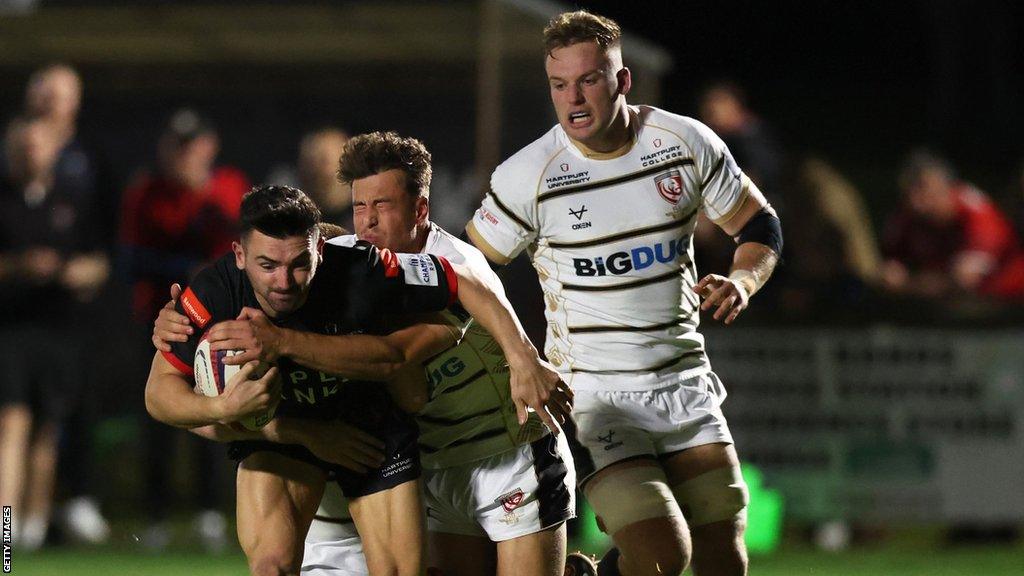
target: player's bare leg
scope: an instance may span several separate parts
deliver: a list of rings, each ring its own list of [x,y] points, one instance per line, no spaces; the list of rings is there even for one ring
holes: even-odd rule
[[[440,570],[440,576],[471,576],[489,574],[495,574],[497,567],[497,554],[494,543],[486,537],[455,534],[430,531],[428,538],[428,567]]]
[[[603,518],[599,500],[591,497],[603,482],[616,481],[615,476],[629,475],[641,468],[652,476],[661,478],[666,499],[662,515],[631,522],[617,529],[612,528],[611,536],[619,552],[617,564],[620,573],[629,576],[658,576],[681,573],[689,563],[691,547],[686,524],[667,491],[668,483],[657,461],[648,457],[614,464],[600,471],[586,483],[585,492],[598,517],[600,527],[607,532],[609,528]]]
[[[305,537],[324,490],[326,475],[320,468],[273,452],[255,452],[240,463],[237,475],[237,513],[239,541],[248,559],[251,575],[256,576],[296,576],[300,573]]]
[[[28,406],[21,404],[8,404],[0,408],[0,502],[6,505],[11,505],[16,516],[22,515],[23,511],[21,504],[27,475],[28,455],[32,425],[32,416]],[[17,532],[20,528],[20,518],[16,518],[13,528]]]
[[[350,500],[349,510],[361,538],[368,569],[371,574],[385,576],[418,576],[423,573],[425,538],[425,531],[419,481],[408,481],[393,488]]]
[[[694,523],[689,529],[693,542],[693,569],[696,576],[743,576],[747,570],[747,555],[743,537],[746,526],[746,516],[744,511],[729,519],[703,524]],[[691,448],[670,456],[663,463],[671,486],[675,487],[702,474],[727,469],[735,469],[738,476],[739,461],[734,448],[731,444],[716,443]]]
[[[566,527],[564,522],[555,527],[497,543],[498,557],[498,576],[562,576],[565,567],[566,547]]]

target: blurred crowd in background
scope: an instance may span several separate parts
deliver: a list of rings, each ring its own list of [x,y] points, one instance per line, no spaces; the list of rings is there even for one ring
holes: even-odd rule
[[[112,418],[129,419],[142,455],[119,463],[145,470],[132,498],[148,520],[142,543],[156,551],[170,543],[168,517],[187,509],[204,544],[217,549],[228,544],[224,511],[230,501],[230,466],[220,447],[151,421],[142,410],[141,393],[153,351],[147,333],[158,310],[169,298],[168,288],[230,248],[241,197],[254,182],[297,185],[318,202],[328,220],[351,228],[351,192],[336,180],[338,155],[348,136],[343,126],[323,126],[302,135],[292,164],[269,167],[267,173],[248,174],[218,161],[220,142],[216,121],[201,110],[182,108],[169,116],[158,140],[151,143],[153,161],[126,180],[111,174],[102,149],[89,148],[76,126],[84,85],[72,66],[50,65],[31,74],[20,110],[0,110],[4,122],[0,164],[0,352],[5,372],[0,402],[0,502],[14,502],[22,549],[42,547],[48,537],[100,543],[111,535],[97,483],[111,477],[110,470],[95,470],[98,422]],[[781,214],[787,245],[777,276],[758,297],[745,323],[885,322],[931,305],[992,319],[1015,316],[1024,303],[1024,171],[1006,175],[1006,190],[983,190],[959,177],[956,164],[927,148],[908,150],[893,184],[903,193],[899,209],[875,223],[859,187],[824,157],[791,153],[783,145],[786,127],[759,116],[739,85],[723,80],[701,91],[698,110],[686,111],[706,123],[724,139],[740,164]],[[694,239],[701,273],[728,271],[733,241],[705,222]],[[479,194],[445,192],[446,201],[464,204],[451,213],[466,214],[479,202]],[[193,496],[176,493],[182,473]],[[519,309],[521,317],[539,316],[539,310]]]

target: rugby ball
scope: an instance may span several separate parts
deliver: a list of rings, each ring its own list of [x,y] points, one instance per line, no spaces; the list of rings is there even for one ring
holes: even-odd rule
[[[196,393],[211,397],[217,396],[223,393],[228,382],[235,374],[241,370],[241,366],[224,364],[222,359],[242,352],[237,350],[211,350],[207,335],[203,334],[195,354],[193,367],[195,384],[194,389]],[[274,416],[276,408],[272,408],[265,413],[248,416],[238,422],[250,430],[258,430],[267,424]],[[251,381],[262,377],[271,366],[265,363],[261,363],[250,376]]]

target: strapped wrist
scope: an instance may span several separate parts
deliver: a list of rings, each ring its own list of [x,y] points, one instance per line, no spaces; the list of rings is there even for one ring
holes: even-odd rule
[[[757,277],[752,271],[743,269],[737,269],[730,273],[729,279],[733,281],[745,291],[748,298],[754,294],[759,289],[759,283]]]

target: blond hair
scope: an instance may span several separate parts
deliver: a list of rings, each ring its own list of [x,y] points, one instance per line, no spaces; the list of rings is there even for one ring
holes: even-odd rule
[[[620,47],[622,32],[618,24],[611,19],[591,13],[585,10],[561,13],[552,18],[544,30],[544,39],[545,53],[550,55],[553,50],[582,42],[595,42],[604,50]]]

